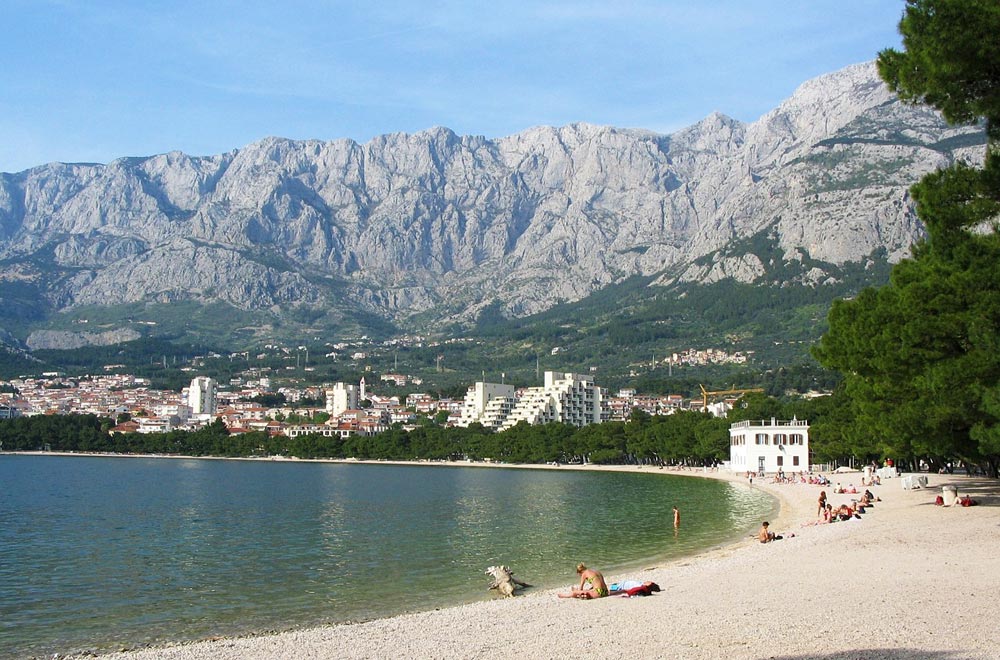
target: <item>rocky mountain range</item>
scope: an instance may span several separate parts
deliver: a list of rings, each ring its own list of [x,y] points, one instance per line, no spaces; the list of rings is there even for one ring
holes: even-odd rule
[[[764,256],[727,250],[727,246],[763,232],[778,243],[781,259],[808,262],[802,278],[820,286],[832,276],[822,265],[904,257],[922,231],[906,191],[921,175],[959,159],[980,162],[985,138],[980,127],[948,127],[933,110],[901,104],[879,80],[873,64],[866,62],[808,81],[778,107],[749,125],[717,113],[672,135],[586,124],[535,128],[507,137],[460,136],[445,128],[378,137],[366,143],[268,138],[225,154],[197,158],[178,152],[101,164],[51,164],[0,176],[0,300],[31,311],[2,318],[11,334],[35,347],[49,345],[69,318],[80,320],[81,311],[117,305],[121,315],[90,334],[104,337],[152,309],[179,305],[225,305],[256,321],[263,335],[275,319],[300,318],[313,327],[338,328],[359,313],[416,327],[473,319],[484,306],[498,303],[507,316],[525,315],[580,298],[633,275],[656,276],[655,285],[730,278],[757,283],[768,276]]]

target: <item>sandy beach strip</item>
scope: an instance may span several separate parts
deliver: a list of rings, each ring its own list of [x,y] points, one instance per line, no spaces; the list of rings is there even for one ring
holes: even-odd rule
[[[612,597],[590,601],[556,598],[556,591],[527,590],[523,595],[384,619],[248,637],[220,639],[105,655],[116,660],[215,658],[551,658],[564,656],[611,658],[784,658],[792,659],[905,658],[1000,658],[1000,484],[995,480],[931,474],[927,489],[903,490],[899,478],[872,489],[882,500],[856,521],[804,527],[800,523],[814,520],[820,487],[806,484],[782,485],[753,482],[780,500],[782,512],[770,527],[786,539],[766,545],[749,538],[731,546],[627,575],[607,575],[611,579],[633,578],[656,581],[664,590],[649,597]],[[944,508],[933,504],[943,485],[953,485],[980,502],[980,506]],[[743,481],[740,477],[721,473],[667,472]],[[418,608],[420,594],[406,594],[403,584],[399,594],[386,594],[386,598],[406,598]],[[836,495],[825,488],[834,506],[859,496]],[[576,581],[572,566],[567,566],[566,588]],[[861,475],[840,475],[845,485]]]

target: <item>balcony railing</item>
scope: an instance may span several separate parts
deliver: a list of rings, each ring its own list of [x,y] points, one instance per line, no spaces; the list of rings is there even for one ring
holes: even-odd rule
[[[769,420],[747,420],[736,422],[731,425],[731,429],[747,428],[754,427],[808,427],[808,420],[779,420],[771,419]]]

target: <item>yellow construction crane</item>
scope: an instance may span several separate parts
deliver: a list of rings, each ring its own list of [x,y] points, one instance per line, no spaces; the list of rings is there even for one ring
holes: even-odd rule
[[[726,390],[714,391],[709,391],[705,389],[703,385],[699,385],[703,396],[703,411],[707,410],[709,397],[715,395],[743,394],[753,392],[763,392],[763,388],[753,388],[737,389],[735,388]]]

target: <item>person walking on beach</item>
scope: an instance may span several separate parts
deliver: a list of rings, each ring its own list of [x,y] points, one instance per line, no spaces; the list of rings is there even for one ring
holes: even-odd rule
[[[586,567],[585,563],[578,563],[576,571],[580,576],[580,582],[578,587],[572,589],[570,593],[558,594],[559,598],[574,598],[591,599],[609,596],[609,589],[602,574],[598,571]]]
[[[679,528],[680,522],[680,514],[678,509],[675,505],[673,508],[673,524],[675,528]]]

